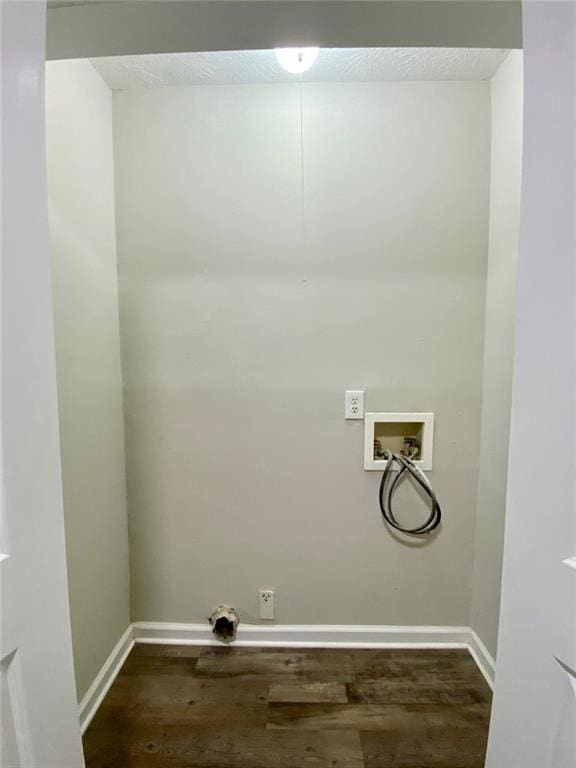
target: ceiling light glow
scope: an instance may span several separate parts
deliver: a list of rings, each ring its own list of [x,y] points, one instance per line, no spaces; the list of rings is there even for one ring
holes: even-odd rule
[[[278,62],[283,69],[292,74],[300,74],[308,70],[315,62],[319,53],[319,47],[303,47],[299,48],[279,48],[275,49],[275,54]]]

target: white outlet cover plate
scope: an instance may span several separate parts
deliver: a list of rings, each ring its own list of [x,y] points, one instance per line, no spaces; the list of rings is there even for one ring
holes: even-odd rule
[[[364,390],[349,390],[345,392],[345,419],[364,419]]]
[[[273,620],[275,617],[275,594],[274,590],[268,589],[261,589],[259,592],[259,618],[265,620]]]

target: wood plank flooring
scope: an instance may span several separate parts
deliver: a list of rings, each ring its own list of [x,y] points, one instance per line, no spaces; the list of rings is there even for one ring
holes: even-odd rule
[[[325,650],[136,645],[83,738],[87,768],[483,768],[491,701],[489,689],[467,650]]]

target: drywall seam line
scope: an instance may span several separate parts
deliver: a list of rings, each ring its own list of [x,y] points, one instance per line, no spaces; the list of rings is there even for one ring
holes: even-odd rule
[[[300,126],[300,154],[301,186],[301,205],[302,227],[302,235],[303,243],[305,246],[306,238],[306,227],[305,204],[305,178],[304,174],[305,170],[304,157],[304,143],[303,120],[303,89],[302,76],[300,73],[299,92],[299,104]]]

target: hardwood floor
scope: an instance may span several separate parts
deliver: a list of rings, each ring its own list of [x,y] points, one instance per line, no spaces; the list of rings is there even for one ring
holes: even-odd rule
[[[87,768],[483,768],[492,694],[467,650],[437,650],[431,651],[270,649],[136,645],[83,738]]]

